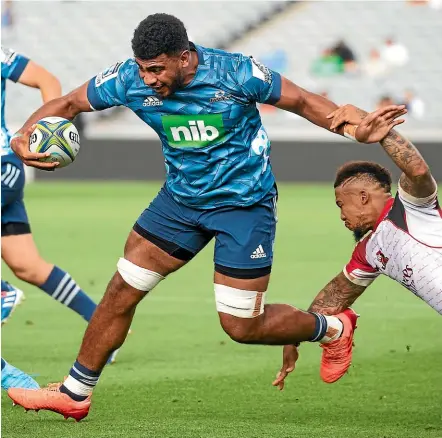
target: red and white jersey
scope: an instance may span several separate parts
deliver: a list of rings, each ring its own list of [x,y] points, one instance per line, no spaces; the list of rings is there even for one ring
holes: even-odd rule
[[[398,192],[395,198],[388,201],[372,232],[365,237],[357,244],[350,261],[345,267],[343,272],[350,281],[358,285],[367,286],[372,283],[377,276],[384,274],[400,283],[426,302],[442,315],[442,211],[438,203],[437,192],[426,198],[416,198],[407,193],[399,186]]]

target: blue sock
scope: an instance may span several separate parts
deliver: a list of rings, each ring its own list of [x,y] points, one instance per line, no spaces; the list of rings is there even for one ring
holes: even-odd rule
[[[77,360],[72,367],[67,378],[60,387],[60,392],[67,394],[71,398],[76,401],[83,401],[91,394],[100,377],[101,371],[93,371],[80,364]]]
[[[309,339],[310,342],[314,342],[319,340],[323,338],[325,335],[327,331],[328,325],[327,321],[324,315],[318,313],[312,312],[310,313],[316,318],[315,325],[315,330],[314,334],[311,339]]]
[[[45,283],[39,287],[41,289],[53,298],[70,308],[83,317],[86,321],[90,320],[95,310],[96,305],[92,300],[77,284],[71,277],[70,275],[55,265]]]
[[[6,365],[6,361],[2,358],[1,359],[1,370],[3,370]]]

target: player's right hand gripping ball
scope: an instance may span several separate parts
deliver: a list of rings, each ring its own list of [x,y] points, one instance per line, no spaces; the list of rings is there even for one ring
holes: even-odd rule
[[[36,123],[35,128],[30,137],[29,142],[29,147],[31,152],[40,153],[50,152],[50,156],[41,160],[48,162],[59,162],[58,168],[65,167],[73,162],[80,149],[80,139],[78,131],[72,122],[66,119],[59,117],[45,117]]]

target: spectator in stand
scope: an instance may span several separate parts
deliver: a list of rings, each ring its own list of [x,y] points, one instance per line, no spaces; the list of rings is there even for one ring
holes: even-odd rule
[[[419,120],[423,119],[425,110],[425,105],[422,99],[417,96],[414,91],[409,89],[404,92],[403,104],[405,105],[408,112],[409,117]]]
[[[387,38],[381,51],[381,56],[384,61],[390,66],[395,67],[399,67],[403,66],[408,63],[409,57],[407,48],[403,45],[397,42],[392,38]]]
[[[13,25],[12,3],[12,1],[10,0],[6,0],[1,3],[2,8],[1,15],[1,24],[2,30],[9,27]]]
[[[442,6],[442,0],[407,0],[409,5],[410,4],[413,6],[428,6],[433,9],[440,9]]]
[[[344,65],[345,72],[353,72],[357,70],[357,61],[353,51],[351,49],[345,42],[344,40],[339,40],[336,45],[332,48],[332,52],[336,55],[340,57]]]
[[[370,52],[369,60],[364,64],[363,71],[366,75],[372,78],[379,78],[385,76],[388,72],[388,68],[386,62],[381,58],[381,54],[378,50],[373,48]]]
[[[1,2],[1,31],[2,45],[5,45],[7,41],[13,36],[14,32],[14,18],[12,2],[11,0],[5,0]]]
[[[344,73],[344,63],[341,57],[335,54],[329,47],[322,52],[321,56],[314,61],[311,68],[311,73],[315,76],[319,76],[324,77],[338,75]]]
[[[387,95],[382,95],[384,96],[381,96],[377,104],[376,109],[379,109],[390,105],[394,105],[394,102],[391,96]]]

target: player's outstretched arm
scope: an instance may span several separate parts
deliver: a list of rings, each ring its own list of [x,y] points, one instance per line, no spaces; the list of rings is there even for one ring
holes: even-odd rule
[[[403,123],[404,119],[398,118],[407,112],[404,105],[391,105],[366,115],[354,131],[354,136],[357,141],[364,143],[372,143],[379,142],[387,153],[395,163],[403,172],[400,179],[400,183],[401,187],[404,191],[417,198],[425,198],[433,194],[436,190],[436,182],[432,176],[428,165],[413,143],[397,132],[393,128],[398,125]],[[333,118],[332,129],[348,122],[354,117],[356,111],[362,111],[351,105],[345,105],[337,110],[331,115]]]
[[[43,102],[45,103],[61,96],[61,85],[59,80],[51,73],[41,66],[31,60],[30,60],[23,71],[18,80],[19,83],[31,87],[40,89]]]
[[[432,176],[428,165],[418,150],[413,143],[394,130],[391,130],[387,136],[381,141],[381,145],[394,162],[403,172],[400,178],[400,186],[405,192],[417,198],[425,198],[434,194],[437,188],[436,182]]]
[[[281,97],[275,106],[281,109],[295,113],[302,117],[319,126],[337,134],[344,135],[344,125],[338,126],[336,130],[331,129],[332,121],[327,115],[340,108],[331,101],[321,96],[306,90],[296,85],[286,78],[281,77]],[[360,117],[353,117],[352,124],[358,124],[362,119],[362,115],[367,113],[362,112]]]
[[[45,117],[56,116],[72,120],[77,115],[82,112],[87,112],[92,111],[87,96],[87,90],[88,82],[68,94],[52,100],[46,103],[31,115],[20,130],[15,134],[11,140],[11,148],[20,159],[27,165],[46,170],[50,170],[56,167],[57,163],[42,162],[37,160],[51,155],[48,153],[32,153],[29,149],[29,138],[33,130],[33,125],[41,119]]]
[[[334,278],[321,290],[313,301],[308,310],[314,312],[330,315],[338,314],[352,305],[359,296],[365,291],[366,287],[355,284],[346,278],[343,271]]]

